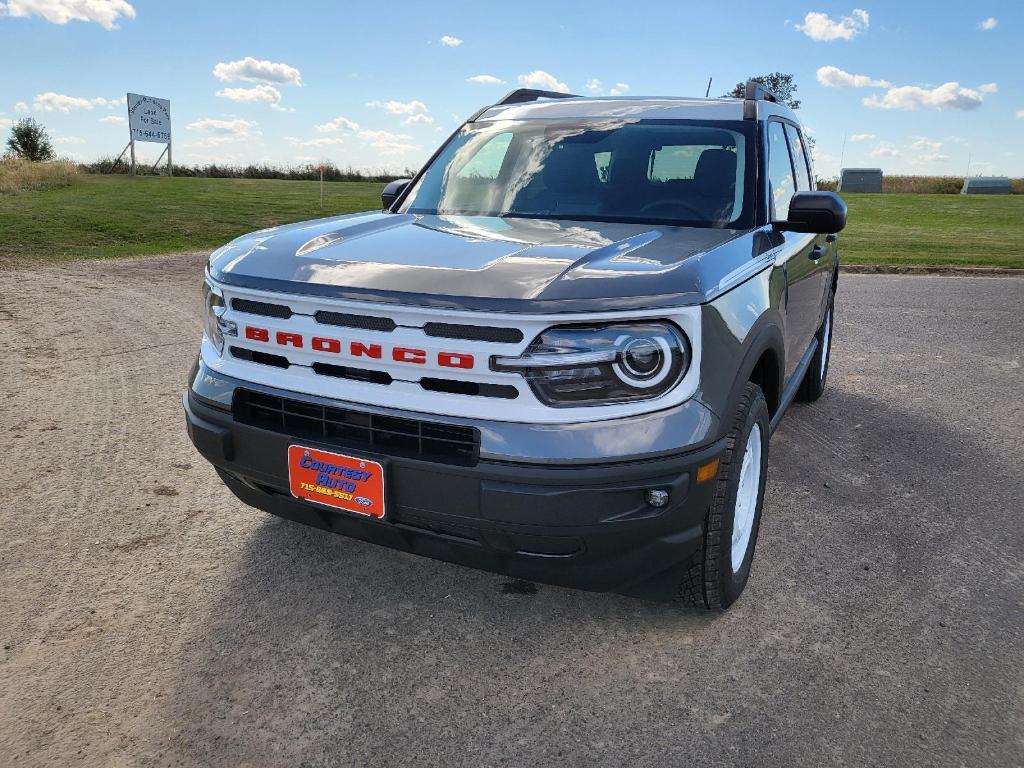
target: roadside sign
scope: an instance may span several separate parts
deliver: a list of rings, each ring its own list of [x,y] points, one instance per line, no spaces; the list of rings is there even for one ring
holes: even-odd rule
[[[136,165],[135,142],[147,142],[165,144],[164,149],[153,166],[154,170],[166,153],[168,175],[173,175],[171,148],[170,100],[137,94],[127,93],[127,102],[130,138],[128,144],[118,158],[115,164],[130,150],[130,175],[136,175]]]
[[[130,136],[133,141],[138,141],[171,144],[171,135],[170,104],[169,100],[129,93],[127,99]]]

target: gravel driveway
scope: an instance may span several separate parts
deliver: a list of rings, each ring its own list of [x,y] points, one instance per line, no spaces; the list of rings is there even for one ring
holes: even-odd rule
[[[1024,764],[1024,382],[1024,279],[842,276],[829,390],[816,405],[793,407],[773,439],[765,517],[751,581],[743,598],[724,616],[708,616],[623,598],[540,586],[534,591],[501,577],[414,557],[284,522],[244,507],[226,491],[186,438],[179,398],[197,344],[201,256],[180,256],[0,272],[0,401],[0,765],[309,765],[406,766],[933,765],[1008,766]]]

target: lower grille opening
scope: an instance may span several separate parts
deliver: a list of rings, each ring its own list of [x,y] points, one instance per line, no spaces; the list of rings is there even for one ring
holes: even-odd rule
[[[237,358],[251,362],[282,368],[288,368],[290,364],[286,357],[269,353],[232,346],[230,349],[233,356]]]
[[[322,375],[364,382],[387,385],[391,384],[393,380],[391,376],[385,372],[317,362],[311,365],[315,373]]]
[[[234,417],[241,423],[285,434],[297,439],[307,439],[343,448],[353,448],[438,462],[471,466],[476,464],[479,451],[479,432],[474,428],[364,412],[352,409],[327,406],[238,388],[233,403]]]
[[[429,391],[504,399],[516,399],[520,393],[515,386],[434,378],[421,378],[420,383],[422,388]]]

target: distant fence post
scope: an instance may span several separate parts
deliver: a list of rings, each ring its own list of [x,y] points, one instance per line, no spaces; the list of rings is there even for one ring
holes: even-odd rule
[[[320,206],[321,210],[323,209],[324,195],[324,165],[321,163],[319,167],[320,177]]]

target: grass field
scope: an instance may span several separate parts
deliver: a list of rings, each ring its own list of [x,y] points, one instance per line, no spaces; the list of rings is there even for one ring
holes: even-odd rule
[[[212,249],[242,233],[267,226],[323,216],[379,208],[380,183],[340,182],[325,184],[324,208],[319,207],[319,186],[317,182],[234,179],[98,176],[84,175],[78,182],[63,188],[0,196],[0,262],[53,261]],[[849,195],[849,224],[841,238],[843,260],[848,263],[918,265],[962,265],[1024,267],[1024,195],[986,196],[886,194],[882,195]]]
[[[903,194],[854,194],[844,196],[849,206],[848,225],[840,237],[843,262],[865,264],[938,265],[1024,267],[1024,195],[982,196]]]
[[[324,208],[319,207],[319,182],[233,179],[102,176],[85,176],[77,184],[59,189],[0,196],[0,261],[33,260],[53,261],[162,253],[214,248],[243,233],[277,224],[380,207],[381,183],[341,182],[324,184]]]

